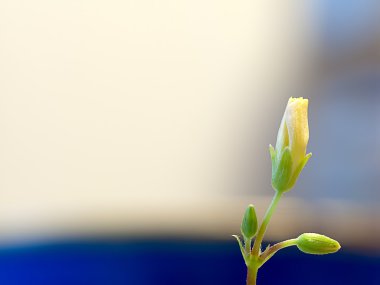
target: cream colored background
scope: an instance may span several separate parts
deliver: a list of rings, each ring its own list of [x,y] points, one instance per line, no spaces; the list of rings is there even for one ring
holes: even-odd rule
[[[272,194],[269,184],[269,162],[266,151],[268,143],[275,143],[276,128],[287,98],[303,89],[311,65],[314,39],[309,10],[304,1],[233,1],[208,0],[202,1],[2,1],[0,5],[0,229],[3,242],[55,236],[74,236],[86,234],[181,234],[200,236],[223,236],[237,232],[244,206],[255,197],[261,215],[269,200],[264,196]],[[294,209],[306,207],[303,203],[288,198],[281,208],[287,215],[279,215],[277,222],[288,219],[287,230],[295,233],[314,217],[311,212],[295,223],[290,218]],[[250,184],[241,180],[242,161],[249,156],[258,160],[249,167]],[[279,237],[272,228],[272,237]],[[284,223],[278,223],[279,232]]]

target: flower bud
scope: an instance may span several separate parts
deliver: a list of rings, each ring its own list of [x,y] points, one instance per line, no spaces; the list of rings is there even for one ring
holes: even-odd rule
[[[306,153],[307,144],[309,139],[308,116],[308,100],[302,98],[290,98],[283,116],[279,130],[275,149],[270,145],[270,151],[272,162],[272,185],[275,190],[283,192],[290,190],[294,185],[300,173],[311,156],[311,153],[307,154]]]
[[[299,249],[304,253],[321,255],[326,254],[337,252],[340,248],[340,244],[336,241],[326,236],[314,233],[304,233],[297,238],[296,244]]]
[[[241,232],[245,239],[250,240],[256,235],[257,229],[257,218],[255,210],[253,205],[251,203],[247,208],[244,215],[241,226]]]

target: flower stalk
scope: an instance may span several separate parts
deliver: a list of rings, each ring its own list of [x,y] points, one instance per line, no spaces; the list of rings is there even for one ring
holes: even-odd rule
[[[256,239],[255,240],[252,252],[253,255],[257,256],[260,254],[261,246],[267,227],[274,212],[281,197],[282,193],[277,191],[274,196],[265,214],[264,219],[261,225]]]
[[[246,285],[256,285],[257,275],[258,271],[258,267],[247,267],[247,276]]]
[[[306,233],[301,235],[297,238],[293,238],[267,247],[264,251],[261,250],[265,233],[275,210],[283,194],[293,188],[301,172],[311,156],[311,153],[306,154],[306,150],[309,138],[308,117],[307,113],[308,105],[308,100],[301,98],[290,98],[282,119],[277,137],[276,148],[269,147],[272,164],[272,186],[275,191],[274,196],[265,214],[261,224],[258,228],[256,213],[253,205],[249,205],[245,212],[241,226],[241,230],[244,240],[244,246],[238,236],[234,236],[237,240],[247,268],[247,274],[246,285],[256,285],[258,269],[271,258],[274,254],[280,250],[290,246],[297,246],[302,252],[310,254],[324,254],[333,253],[339,250],[340,246],[338,242],[328,237],[319,234],[311,233]],[[254,239],[253,246],[251,247],[253,238]]]

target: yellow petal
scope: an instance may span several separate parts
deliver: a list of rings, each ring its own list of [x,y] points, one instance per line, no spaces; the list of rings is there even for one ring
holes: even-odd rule
[[[289,145],[295,167],[297,167],[304,157],[306,153],[306,150],[309,138],[308,115],[308,100],[302,98],[290,98],[285,112],[285,124],[287,128],[288,132],[289,141]]]

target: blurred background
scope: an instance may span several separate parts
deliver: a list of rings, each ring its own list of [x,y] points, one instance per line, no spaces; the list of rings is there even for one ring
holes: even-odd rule
[[[339,253],[327,256],[308,256],[290,248],[279,252],[259,273],[259,284],[380,284],[380,191],[380,2],[375,0],[301,1],[205,0],[201,1],[155,0],[131,1],[96,1],[0,0],[0,284],[245,284],[245,267],[237,245],[230,235],[237,234],[245,207],[253,202],[261,219],[274,193],[270,186],[270,164],[268,144],[275,144],[278,127],[289,96],[309,98],[310,151],[313,155],[294,189],[283,198],[268,228],[266,239],[271,243],[297,236],[304,232],[318,232],[339,240],[342,246]]]

